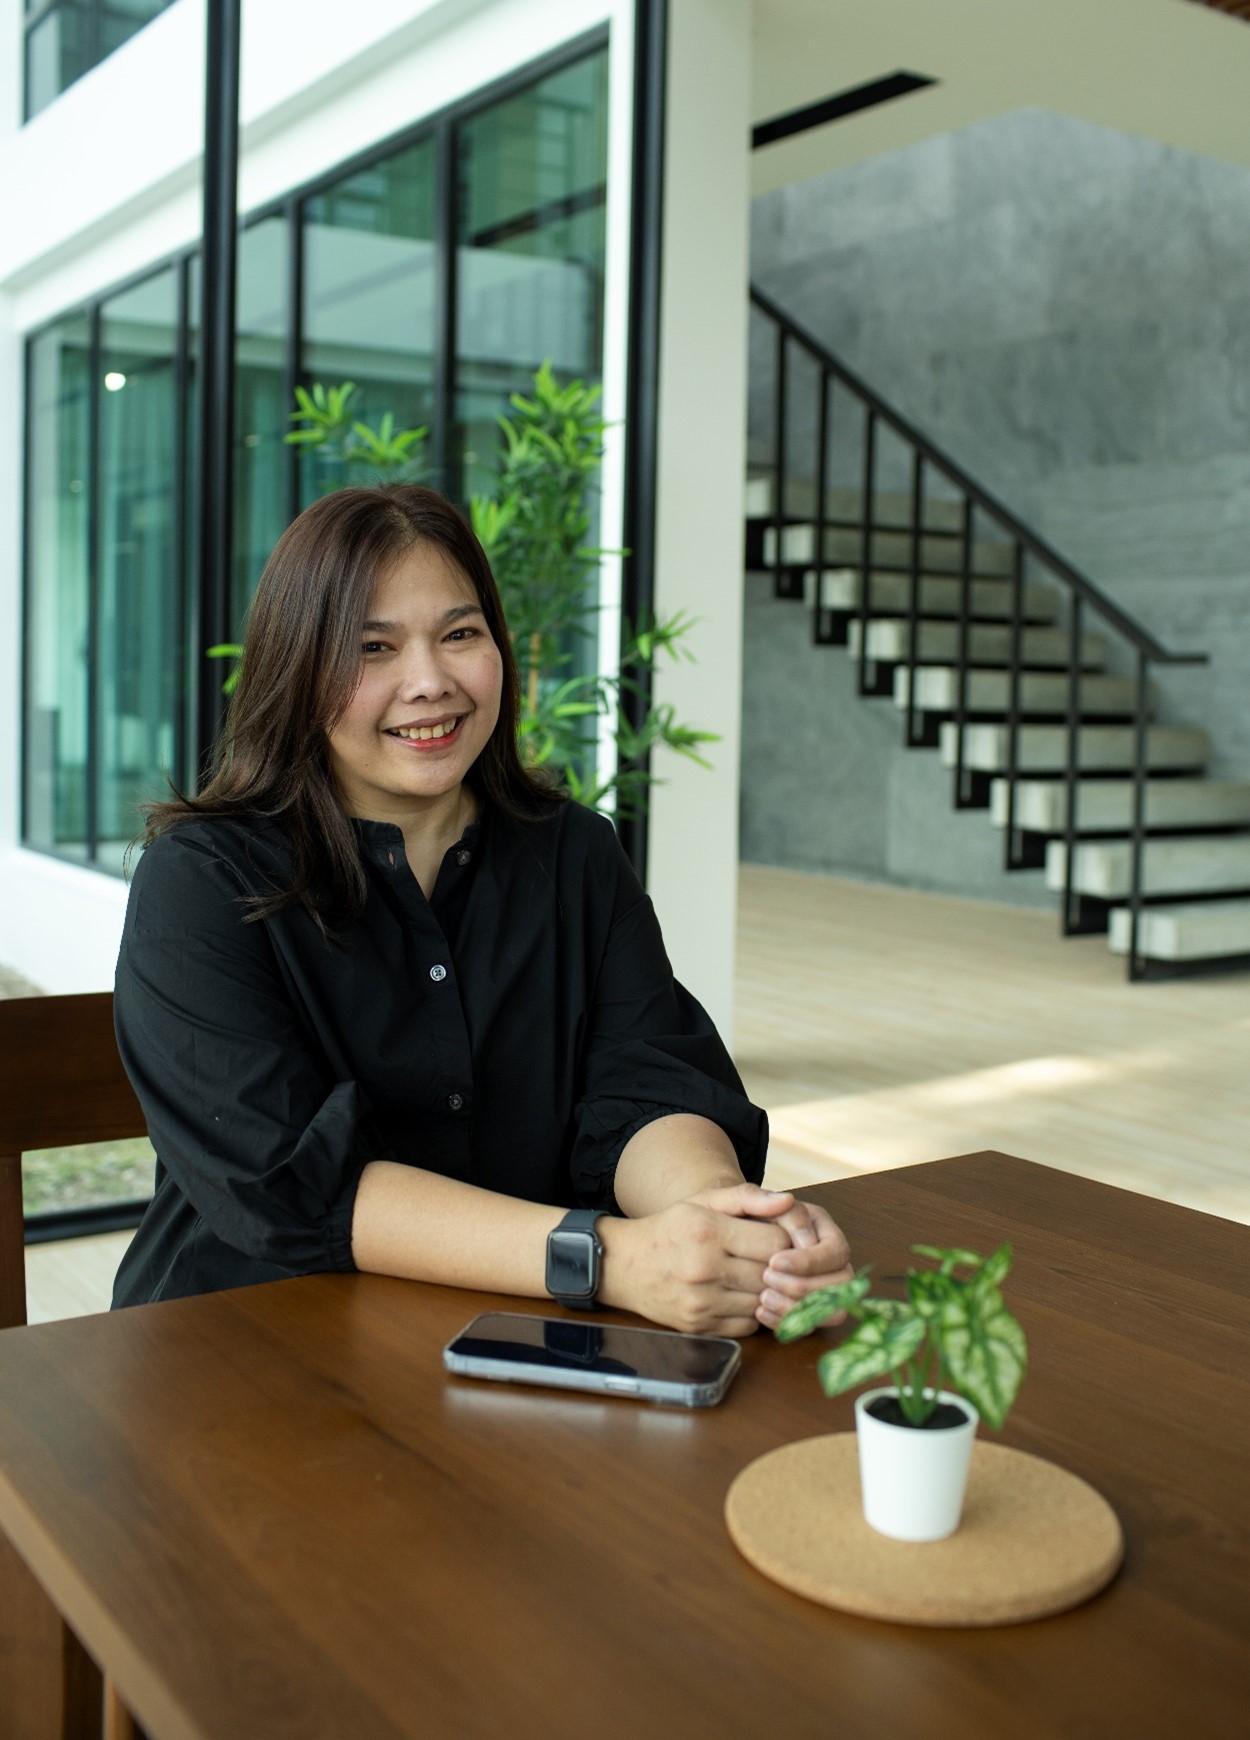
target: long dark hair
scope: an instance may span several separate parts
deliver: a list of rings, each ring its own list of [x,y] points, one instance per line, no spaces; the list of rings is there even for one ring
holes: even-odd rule
[[[468,778],[478,793],[511,817],[532,817],[564,796],[523,767],[517,749],[520,683],[498,589],[483,549],[461,514],[437,493],[420,485],[389,485],[336,490],[304,510],[284,532],[267,562],[249,613],[240,674],[206,782],[195,798],[182,795],[148,806],[143,845],[185,820],[233,817],[278,820],[290,841],[293,856],[291,885],[250,901],[250,918],[261,918],[298,901],[326,932],[361,911],[367,892],[355,830],[343,808],[329,760],[327,737],[351,701],[360,678],[362,628],[378,576],[419,540],[438,546],[470,580],[503,664],[499,720]]]

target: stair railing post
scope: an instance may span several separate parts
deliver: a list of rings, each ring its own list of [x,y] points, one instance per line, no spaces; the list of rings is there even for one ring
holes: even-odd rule
[[[774,543],[773,559],[774,591],[778,589],[784,562],[783,537],[785,518],[785,501],[787,460],[786,445],[788,411],[787,330],[779,325],[777,329],[777,345],[775,369],[775,393],[773,519]]]
[[[954,805],[957,810],[969,807],[972,795],[971,780],[965,767],[969,661],[970,647],[971,584],[973,557],[974,503],[966,492],[963,496],[960,539],[959,608],[957,662],[957,687],[955,729],[956,744],[954,786]]]
[[[1145,963],[1139,953],[1140,914],[1142,905],[1146,809],[1146,784],[1148,753],[1148,653],[1139,648],[1137,659],[1133,778],[1134,784],[1130,868],[1128,978],[1131,983],[1145,976]]]
[[[819,397],[817,423],[816,492],[814,523],[816,537],[813,607],[813,641],[821,645],[826,637],[822,635],[822,622],[828,511],[827,496],[828,440],[829,431],[831,375],[822,365],[819,376]]]
[[[924,458],[919,449],[913,447],[910,509],[911,527],[907,637],[907,702],[904,726],[904,743],[908,748],[919,746],[914,727],[917,711],[919,613],[922,559],[922,538],[924,475]]]
[[[862,566],[858,614],[859,618],[861,655],[858,682],[858,693],[862,696],[875,692],[875,663],[870,663],[867,654],[871,603],[876,483],[877,412],[871,404],[866,404],[864,418],[864,433],[861,562]]]
[[[1021,699],[1021,672],[1024,577],[1024,548],[1017,538],[1013,545],[1007,758],[1007,800],[1005,868],[1009,871],[1021,866],[1016,849],[1016,791],[1018,776]]]
[[[1065,780],[1065,865],[1061,912],[1061,936],[1072,935],[1080,926],[1074,898],[1078,826],[1078,802],[1080,755],[1083,602],[1078,594],[1071,598],[1068,670],[1068,693]]]

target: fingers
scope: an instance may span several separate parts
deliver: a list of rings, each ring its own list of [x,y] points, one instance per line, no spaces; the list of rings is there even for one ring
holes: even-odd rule
[[[774,1223],[726,1218],[724,1222],[724,1249],[730,1256],[757,1263],[761,1269],[775,1257],[790,1249],[789,1239],[783,1230]]]
[[[793,1209],[795,1202],[792,1193],[769,1191],[755,1185],[746,1183],[700,1193],[695,1200],[720,1213],[736,1217],[748,1217],[759,1220],[773,1220]]]
[[[787,1211],[772,1223],[786,1232],[792,1245],[798,1248],[810,1247],[818,1242],[818,1235],[812,1224],[811,1211],[809,1204],[796,1201],[793,1208]]]
[[[796,1208],[805,1207],[810,1215],[810,1227],[815,1236],[811,1243],[800,1244],[792,1239],[792,1247],[772,1265],[780,1272],[803,1276],[818,1274],[829,1275],[846,1267],[850,1260],[849,1244],[844,1234],[824,1209],[812,1204],[796,1204]]]

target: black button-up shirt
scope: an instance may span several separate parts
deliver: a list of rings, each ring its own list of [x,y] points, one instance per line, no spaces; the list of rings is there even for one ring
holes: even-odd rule
[[[429,902],[408,867],[398,826],[357,822],[368,893],[363,914],[328,942],[302,906],[247,924],[241,899],[289,885],[290,847],[277,825],[220,820],[179,824],[148,847],[134,876],[118,963],[115,1006],[120,1053],[144,1109],[157,1157],[156,1193],[118,1273],[113,1305],[176,1297],[309,1272],[350,1269],[353,1198],[364,1166],[373,1158],[404,1162],[530,1201],[612,1207],[615,1165],[628,1138],[652,1119],[680,1111],[709,1117],[730,1136],[747,1179],[763,1177],[767,1120],[750,1102],[709,1017],[672,976],[653,909],[605,819],[570,801],[531,821],[514,821],[489,808],[444,858]]]

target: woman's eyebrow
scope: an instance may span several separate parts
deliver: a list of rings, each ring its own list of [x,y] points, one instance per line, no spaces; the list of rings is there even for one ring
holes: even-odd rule
[[[465,603],[450,608],[440,619],[443,623],[459,620],[468,616],[484,614],[479,603]],[[382,619],[367,619],[362,625],[362,631],[388,633],[395,633],[401,630],[403,625],[397,621]]]

